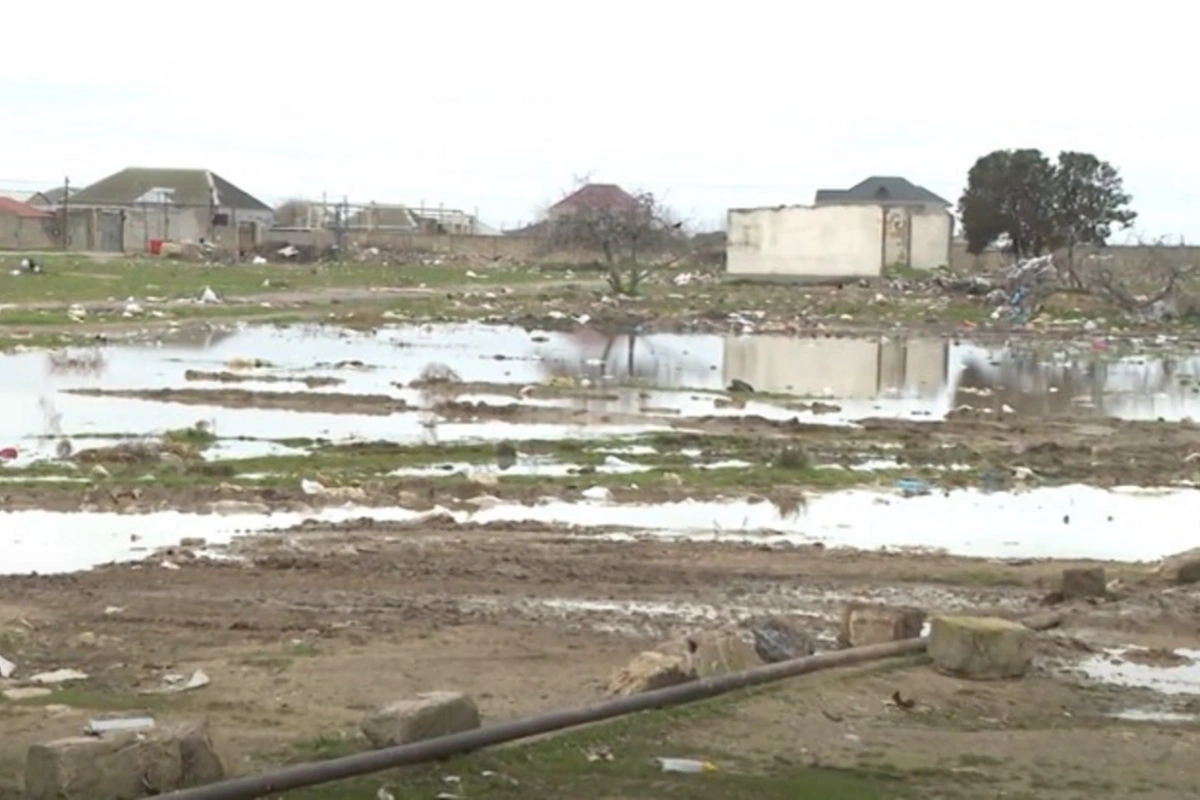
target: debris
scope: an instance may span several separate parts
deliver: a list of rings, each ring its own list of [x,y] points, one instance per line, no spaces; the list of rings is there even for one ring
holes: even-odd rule
[[[52,689],[41,687],[16,687],[3,690],[2,694],[5,699],[12,701],[17,701],[40,698],[48,696],[52,694]]]
[[[55,800],[66,797],[139,798],[219,781],[225,777],[225,770],[213,746],[206,723],[186,722],[174,725],[63,739],[31,746],[26,757],[25,796],[31,800]]]
[[[991,617],[939,616],[932,619],[928,653],[937,671],[951,676],[980,680],[991,680],[1020,677],[1026,673],[1032,661],[1034,633],[1031,629],[1017,622]]]
[[[293,258],[299,254],[299,249],[291,245],[287,245],[277,250],[277,254],[285,258]]]
[[[8,678],[12,676],[16,669],[16,664],[8,660],[2,656],[0,656],[0,678]]]
[[[82,680],[86,680],[89,676],[85,673],[74,669],[60,669],[54,671],[39,673],[30,677],[28,682],[44,685],[50,685]]]
[[[143,690],[139,693],[144,695],[159,694],[171,694],[194,690],[208,685],[212,682],[209,677],[203,670],[197,669],[188,677],[178,674],[171,674],[164,676],[164,685],[153,689]]]
[[[585,499],[604,502],[612,500],[612,491],[605,486],[594,486],[582,491],[581,494]]]
[[[671,655],[656,651],[646,651],[637,655],[628,665],[617,672],[610,681],[607,688],[608,693],[614,695],[630,695],[685,683],[694,680],[698,677],[694,667],[685,656]]]
[[[1107,579],[1105,570],[1102,566],[1094,568],[1067,568],[1062,571],[1062,594],[1065,599],[1079,599],[1102,598],[1107,595]]]
[[[18,451],[16,447],[8,446],[9,447],[0,448],[0,461],[15,460],[18,456]]]
[[[219,298],[214,291],[210,287],[206,287],[201,294],[200,299],[200,303],[213,304],[221,302]]]
[[[910,497],[927,495],[931,493],[931,489],[928,483],[922,480],[914,478],[901,478],[896,481],[896,487],[904,497]]]
[[[740,379],[733,379],[728,386],[726,391],[730,393],[754,393],[755,391],[754,387],[750,384]]]
[[[414,699],[398,701],[381,707],[369,713],[360,724],[361,731],[375,748],[396,746],[479,728],[481,724],[481,717],[475,701],[466,693],[447,691],[438,691],[419,695]]]
[[[915,700],[903,698],[899,690],[896,690],[889,700],[897,707],[906,710],[910,710],[915,708],[916,704]]]
[[[266,258],[260,255],[255,255],[250,262],[254,265],[265,265],[269,262]]]
[[[100,719],[91,719],[84,730],[84,735],[101,735],[105,733],[146,729],[155,727],[155,720],[149,716],[136,717]]]
[[[815,640],[809,635],[777,615],[751,619],[747,624],[753,634],[755,652],[764,663],[775,663],[812,655],[815,651]]]
[[[856,647],[918,637],[924,624],[926,615],[923,610],[911,607],[894,607],[861,603],[851,603],[844,608],[838,640],[840,647]]]
[[[600,745],[584,751],[584,757],[588,762],[611,761],[615,760],[610,748],[607,746]]]
[[[660,758],[655,758],[663,772],[693,774],[714,772],[718,771],[717,766],[711,762],[691,759],[671,758]]]

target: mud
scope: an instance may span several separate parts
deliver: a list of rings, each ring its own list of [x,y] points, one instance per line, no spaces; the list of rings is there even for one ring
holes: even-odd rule
[[[232,389],[222,390],[185,389],[109,390],[88,388],[64,389],[65,393],[91,397],[119,397],[165,403],[233,408],[319,413],[337,413],[375,415],[388,415],[409,409],[404,400],[384,395],[366,395],[335,393],[270,392]]]

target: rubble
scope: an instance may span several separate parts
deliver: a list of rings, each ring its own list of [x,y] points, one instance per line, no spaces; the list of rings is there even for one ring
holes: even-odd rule
[[[460,692],[437,691],[421,694],[417,698],[390,703],[369,713],[360,724],[360,729],[376,749],[415,742],[481,727],[481,717],[475,702],[470,696]]]
[[[992,617],[939,616],[932,619],[928,652],[936,670],[950,676],[981,680],[991,680],[1019,677],[1026,673],[1032,662],[1034,631],[1019,623]]]

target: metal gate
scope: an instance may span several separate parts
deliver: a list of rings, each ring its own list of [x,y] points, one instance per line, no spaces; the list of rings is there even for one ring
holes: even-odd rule
[[[103,252],[124,252],[124,232],[125,214],[120,211],[100,211],[97,218],[98,240],[98,249]]]

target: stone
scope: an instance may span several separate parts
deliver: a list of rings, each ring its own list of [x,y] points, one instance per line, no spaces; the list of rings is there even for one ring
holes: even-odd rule
[[[844,608],[838,639],[839,646],[844,648],[865,646],[919,637],[926,618],[925,611],[910,607],[897,607],[860,603],[851,603]]]
[[[146,730],[62,739],[32,746],[28,751],[25,776],[26,797],[30,800],[57,800],[68,797],[102,797],[111,800],[131,800],[219,781],[225,777],[225,770],[214,750],[206,723],[186,722]]]
[[[740,671],[763,664],[753,645],[744,639],[739,631],[731,628],[698,631],[686,636],[668,642],[656,649],[667,655],[680,657],[698,677],[706,677]]]
[[[481,715],[474,700],[465,693],[449,691],[436,691],[419,695],[415,698],[391,703],[369,713],[361,722],[360,729],[375,749],[406,744],[478,728],[481,726]]]
[[[1156,573],[1174,583],[1185,584],[1200,582],[1200,548],[1194,548],[1165,558],[1156,569]]]
[[[625,696],[681,684],[694,680],[698,677],[694,667],[689,664],[687,656],[671,655],[656,651],[647,651],[639,654],[625,667],[614,674],[607,687],[608,694]]]
[[[1104,568],[1067,568],[1063,570],[1061,589],[1063,597],[1068,600],[1074,599],[1101,598],[1107,596],[1107,580]]]
[[[1032,661],[1035,634],[1033,630],[1017,622],[991,617],[937,616],[932,619],[928,653],[937,671],[950,676],[980,680],[994,680],[1020,677],[1026,673]]]
[[[751,619],[747,624],[753,634],[755,653],[765,663],[776,663],[812,655],[816,648],[815,640],[806,632],[799,629],[784,618],[776,615]]]

